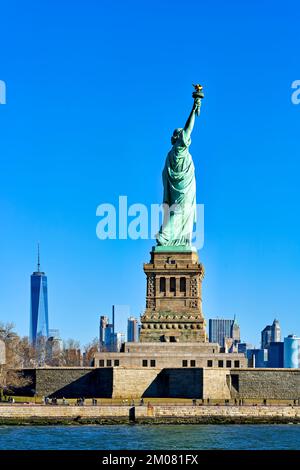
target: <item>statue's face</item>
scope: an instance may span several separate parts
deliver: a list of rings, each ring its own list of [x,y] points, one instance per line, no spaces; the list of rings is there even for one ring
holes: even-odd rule
[[[171,143],[173,146],[181,133],[183,129],[181,128],[176,128],[173,133],[172,137],[171,138]]]

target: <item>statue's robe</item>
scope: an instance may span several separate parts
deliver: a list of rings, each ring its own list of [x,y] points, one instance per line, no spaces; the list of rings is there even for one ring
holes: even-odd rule
[[[191,143],[191,139],[187,137],[186,133],[183,129],[167,156],[163,172],[163,180],[164,192],[163,201],[171,210],[165,210],[163,224],[157,236],[157,241],[158,245],[173,246],[191,245],[193,229],[193,225],[196,220],[196,193],[195,170],[193,161],[188,149]]]

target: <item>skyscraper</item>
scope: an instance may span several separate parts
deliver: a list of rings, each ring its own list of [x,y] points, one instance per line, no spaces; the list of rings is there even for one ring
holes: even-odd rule
[[[267,367],[268,359],[268,350],[266,349],[248,349],[246,352],[246,357],[247,355],[249,367],[258,368],[263,368]]]
[[[99,337],[99,341],[100,351],[113,351],[114,347],[114,341],[113,324],[109,323],[109,318],[106,316],[101,316],[100,319]]]
[[[271,342],[276,342],[276,343],[281,341],[281,331],[279,323],[280,322],[276,319],[275,318],[271,327]]]
[[[272,325],[268,325],[262,330],[261,335],[261,348],[263,349],[268,348],[271,342],[280,342],[281,340],[281,332],[279,323],[277,319],[274,319]]]
[[[127,341],[130,342],[137,342],[138,340],[138,320],[132,316],[128,318],[127,331]]]
[[[270,368],[282,368],[284,363],[284,343],[279,341],[275,341],[277,342],[272,342],[269,344],[268,351],[268,365],[266,365]]]
[[[120,352],[125,341],[125,336],[123,333],[117,332],[118,333],[114,333],[113,339],[114,337],[114,342],[112,351],[115,352]]]
[[[287,368],[299,368],[300,364],[300,338],[294,335],[290,335],[285,338],[284,339],[284,367]]]
[[[128,306],[120,306],[112,305],[112,323],[109,322],[109,316],[100,316],[99,341],[100,351],[115,352],[120,351],[122,345],[125,341],[124,334],[115,331],[115,319],[117,311],[119,310],[119,315],[125,307],[128,308]]]
[[[240,329],[235,319],[220,319],[209,319],[209,342],[218,343],[221,347],[225,347],[226,339],[232,339],[232,343],[237,344],[240,340]]]
[[[44,272],[40,271],[40,260],[39,245],[38,248],[38,256],[37,271],[31,275],[31,296],[30,319],[30,340],[33,345],[36,345],[38,340],[42,338],[48,338],[49,334],[48,313],[48,301],[47,282],[47,278]]]
[[[235,318],[234,316],[234,318],[231,329],[231,338],[232,338],[234,343],[236,343],[236,344],[240,342],[240,328]]]
[[[59,366],[60,364],[60,360],[61,354],[63,350],[63,343],[61,339],[57,336],[55,336],[50,333],[50,335],[47,340],[45,346],[45,362],[49,365],[55,366]]]
[[[108,323],[106,326],[105,331],[105,337],[104,350],[112,352],[114,351],[115,339],[115,335],[113,331],[114,331],[113,325],[112,323]]]
[[[271,341],[272,332],[271,329],[271,325],[268,325],[262,330],[261,335],[261,349],[264,349],[268,347]]]
[[[108,324],[109,320],[107,316],[100,316],[99,336],[99,341],[100,351],[102,351],[105,346],[105,340],[106,328]]]

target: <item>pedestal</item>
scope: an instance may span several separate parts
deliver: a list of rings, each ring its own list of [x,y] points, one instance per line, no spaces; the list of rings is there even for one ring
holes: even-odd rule
[[[199,261],[197,251],[191,248],[181,247],[157,247],[152,248],[150,263],[144,264],[144,271],[147,277],[146,310],[141,319],[141,327],[140,342],[206,342],[205,323],[202,311],[202,281],[204,277],[204,267]]]

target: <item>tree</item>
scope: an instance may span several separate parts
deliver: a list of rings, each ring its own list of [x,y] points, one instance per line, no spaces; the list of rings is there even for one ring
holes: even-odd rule
[[[31,379],[29,377],[25,377],[20,370],[24,367],[24,363],[34,354],[29,344],[28,340],[19,338],[15,331],[15,327],[13,323],[8,323],[6,324],[0,323],[0,338],[5,342],[6,359],[6,363],[2,366],[0,374],[0,386],[1,390],[11,391],[15,388],[25,387],[31,383]]]
[[[64,341],[64,349],[80,349],[80,342],[76,340],[69,338],[68,340]]]
[[[93,360],[94,356],[96,352],[99,352],[99,341],[97,337],[95,337],[92,341],[84,346],[84,365],[86,366],[90,366]]]
[[[68,340],[64,342],[64,346],[62,356],[62,365],[67,366],[80,366],[81,364],[81,360],[80,343],[77,341],[73,339],[68,339]]]
[[[63,353],[62,342],[60,338],[50,337],[48,339],[46,343],[45,356],[45,361],[46,365],[54,367],[64,366],[64,358]]]
[[[37,363],[37,352],[30,342],[28,337],[22,337],[24,338],[20,338],[19,345],[19,354],[22,359],[22,367],[25,368],[32,368],[36,367]]]

